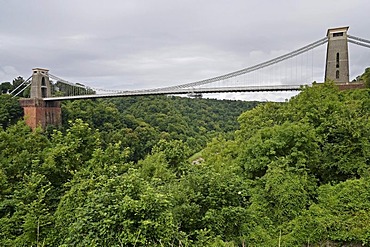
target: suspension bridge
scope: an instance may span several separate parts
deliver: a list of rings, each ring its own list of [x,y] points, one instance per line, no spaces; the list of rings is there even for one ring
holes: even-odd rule
[[[349,74],[348,42],[362,47],[370,48],[370,40],[347,34],[349,26],[329,29],[325,37],[295,50],[258,64],[228,73],[201,80],[164,87],[136,90],[110,90],[94,88],[81,83],[74,83],[52,74],[46,69],[33,69],[32,75],[14,90],[14,96],[19,96],[25,89],[30,88],[30,99],[20,100],[27,117],[33,121],[30,126],[34,127],[38,125],[57,124],[60,120],[60,101],[69,100],[137,96],[186,94],[195,96],[207,93],[254,92],[300,91],[303,86],[309,86],[313,83],[314,51],[327,44],[326,52],[325,75],[321,78],[325,80],[331,80],[338,84],[345,85],[350,83]],[[295,62],[296,66],[291,65]]]

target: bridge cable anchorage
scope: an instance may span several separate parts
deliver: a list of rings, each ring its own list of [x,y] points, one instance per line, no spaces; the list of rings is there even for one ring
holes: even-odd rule
[[[246,68],[233,72],[219,76],[207,79],[189,83],[173,86],[163,88],[155,89],[153,90],[164,90],[193,87],[204,85],[215,82],[227,79],[248,73],[261,69],[288,59],[299,55],[303,53],[313,49],[328,42],[328,38],[326,37],[321,39],[303,47],[296,50],[262,63]]]
[[[370,48],[370,43],[369,45],[361,42],[356,41],[349,39],[348,38],[348,42],[361,46],[368,48]]]
[[[12,98],[16,97],[18,95],[31,85],[32,84],[27,82],[30,82],[28,81],[32,78],[32,74],[31,76],[17,87],[11,92],[9,93],[12,94],[22,86],[27,83],[28,83],[26,86],[24,88],[14,95],[13,96]]]

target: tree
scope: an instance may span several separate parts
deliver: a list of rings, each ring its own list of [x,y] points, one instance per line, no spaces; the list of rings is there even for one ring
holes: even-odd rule
[[[6,94],[10,92],[13,88],[12,84],[9,82],[4,82],[0,84],[0,94]]]
[[[23,89],[27,86],[25,85],[20,86],[25,81],[21,76],[16,77],[18,78],[13,79],[12,84],[13,85],[12,94],[14,95],[23,90],[25,90],[20,94],[17,96],[25,97],[29,97],[30,93],[30,89],[26,90]],[[15,91],[14,91],[19,85],[20,87]]]
[[[176,239],[177,233],[170,210],[171,206],[170,195],[164,194],[152,187],[148,181],[141,177],[137,170],[131,169],[123,173],[119,163],[115,166],[105,166],[99,173],[83,171],[77,174],[71,182],[69,191],[64,195],[55,214],[56,220],[56,239],[59,246],[84,246],[88,245],[105,246],[159,246],[168,245]]]
[[[177,167],[181,165],[189,156],[190,152],[190,148],[180,140],[175,140],[169,141],[161,140],[154,146],[153,151],[154,153],[159,152],[163,152],[166,159],[169,164],[173,167]]]
[[[241,176],[240,170],[235,170],[225,166],[221,171],[220,167],[216,168],[211,164],[204,163],[196,166],[190,166],[185,172],[178,183],[174,183],[171,187],[172,194],[174,195],[174,205],[173,209],[175,222],[179,227],[179,231],[183,232],[188,238],[201,246],[204,244],[206,246],[218,237],[227,242],[234,242],[238,244],[242,242],[245,227],[249,222],[249,217],[247,211],[249,205],[250,187],[250,181]]]
[[[83,168],[87,161],[90,160],[95,149],[100,147],[101,143],[100,138],[100,133],[90,128],[88,124],[79,119],[75,121],[70,123],[70,128],[67,129],[65,133],[55,130],[51,137],[51,146],[45,149],[45,161],[42,165],[43,169],[49,173],[52,178],[52,180],[63,184],[68,180],[72,178],[73,174]]]
[[[360,76],[359,80],[363,82],[364,83],[366,88],[370,88],[370,68],[366,68],[364,73]]]
[[[301,245],[308,242],[313,243],[333,242],[333,245],[339,243],[344,243],[362,246],[368,246],[370,242],[370,232],[368,226],[370,223],[370,217],[369,210],[370,206],[369,181],[369,177],[357,179],[350,179],[336,185],[325,185],[320,187],[318,191],[318,202],[310,206],[309,210],[305,211],[302,215],[296,218],[291,224],[290,233],[286,235],[281,239],[288,245]]]
[[[14,208],[14,213],[5,215],[0,219],[2,228],[0,237],[2,245],[7,246],[25,246],[40,245],[46,241],[49,232],[52,228],[52,217],[48,203],[48,199],[50,191],[50,184],[42,174],[32,173],[29,175],[25,175],[23,184],[19,184],[19,186],[11,197]]]
[[[22,118],[23,114],[23,110],[20,105],[18,101],[18,99],[10,97],[12,96],[10,95],[0,95],[0,127],[5,128],[6,128],[11,125],[14,124]]]
[[[263,177],[265,174],[269,166],[281,162],[292,169],[296,170],[307,171],[313,169],[318,165],[319,157],[317,137],[313,128],[306,124],[294,124],[289,122],[280,125],[264,128],[256,132],[255,135],[246,141],[241,141],[240,145],[238,161],[240,165],[245,171],[247,176],[253,178]]]
[[[17,124],[10,126],[5,130],[0,130],[0,149],[2,150],[0,154],[0,221],[0,245],[5,246],[28,246],[37,245],[45,242],[52,225],[52,208],[56,205],[52,203],[54,189],[48,179],[49,174],[45,174],[42,165],[44,158],[43,151],[51,144],[43,134],[39,128],[33,131],[23,122],[18,122]]]

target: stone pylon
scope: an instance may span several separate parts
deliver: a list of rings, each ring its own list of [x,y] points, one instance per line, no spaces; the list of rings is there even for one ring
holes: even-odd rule
[[[31,87],[30,98],[20,100],[20,103],[24,110],[24,118],[27,125],[34,129],[39,126],[45,129],[48,125],[52,125],[56,126],[61,125],[61,109],[60,102],[56,101],[44,101],[43,98],[51,97],[51,84],[49,80],[48,71],[47,69],[36,68],[32,70],[32,78]]]
[[[327,34],[328,39],[326,59],[325,77],[325,81],[330,80],[334,81],[336,83],[341,84],[349,82],[349,60],[348,51],[347,32],[350,27],[342,27],[336,28],[328,29]]]

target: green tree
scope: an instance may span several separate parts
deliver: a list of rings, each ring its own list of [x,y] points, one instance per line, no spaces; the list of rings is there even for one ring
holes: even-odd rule
[[[6,94],[10,92],[13,88],[12,84],[9,82],[4,82],[0,84],[0,94]]]
[[[177,233],[172,214],[170,210],[171,206],[170,195],[159,192],[135,170],[130,168],[126,173],[121,168],[122,164],[106,166],[97,173],[82,171],[76,175],[69,185],[70,189],[63,197],[55,214],[56,224],[57,244],[63,246],[84,246],[88,245],[99,246],[155,246],[168,245],[176,239]]]
[[[51,203],[52,199],[53,188],[46,175],[43,174],[43,170],[40,166],[44,159],[43,150],[49,146],[49,142],[39,129],[32,132],[28,126],[23,122],[18,122],[16,125],[10,126],[5,130],[0,131],[0,169],[1,184],[0,197],[0,245],[5,246],[29,246],[41,244],[46,241],[50,229],[52,225],[52,209],[55,204]]]
[[[45,161],[41,166],[51,177],[50,179],[61,185],[72,178],[73,174],[83,168],[88,160],[90,160],[95,149],[101,147],[100,133],[90,128],[88,124],[79,119],[75,121],[70,123],[70,128],[67,129],[66,133],[59,131],[55,131],[51,136],[51,146],[45,149]]]
[[[370,68],[366,68],[364,73],[360,76],[359,80],[363,82],[364,83],[366,88],[370,88]]]
[[[11,95],[0,95],[0,127],[5,128],[6,128],[11,125],[14,124],[22,118],[23,114],[23,110],[20,105],[18,101],[18,99],[14,98],[13,99]]]
[[[18,95],[18,96],[23,97],[29,97],[30,95],[30,89],[25,89],[26,85],[22,85],[21,87],[20,85],[26,81],[20,76],[16,77],[18,78],[13,79],[12,84],[12,94],[14,95],[18,94]],[[20,87],[15,91],[14,91],[19,85],[20,86]],[[21,92],[22,90],[22,93],[19,92]],[[21,93],[19,94],[17,93]]]
[[[370,232],[368,226],[370,222],[370,217],[369,210],[370,206],[369,201],[369,188],[370,184],[368,178],[363,178],[359,179],[351,179],[336,185],[324,185],[319,188],[318,193],[318,202],[312,206],[300,216],[295,219],[291,224],[290,233],[282,238],[289,245],[300,245],[304,244],[308,241],[312,243],[322,243],[330,241],[333,245],[342,243],[353,244],[368,246],[370,242]]]
[[[181,177],[180,181],[172,186],[171,190],[175,200],[173,209],[175,222],[181,232],[185,233],[188,238],[201,246],[209,244],[216,238],[220,238],[224,241],[240,244],[242,242],[245,226],[249,223],[248,218],[247,208],[249,204],[250,190],[250,182],[241,176],[240,169],[227,167],[223,169],[214,169],[212,165],[202,164],[195,166],[190,166],[186,173]]]
[[[163,152],[168,163],[173,167],[180,166],[189,156],[190,152],[190,148],[180,140],[175,140],[169,141],[161,140],[154,146],[153,151],[154,153],[159,152]]]
[[[105,100],[78,100],[74,101],[68,102],[63,102],[62,109],[63,109],[62,113],[63,125],[68,127],[68,121],[80,119],[89,124],[91,128],[109,132],[109,131],[116,130],[123,127],[122,119],[116,107],[111,103]]]
[[[285,124],[265,128],[258,131],[249,139],[240,143],[241,148],[239,151],[238,161],[245,171],[247,176],[253,178],[263,177],[265,174],[269,166],[279,162],[283,163],[289,167],[297,170],[308,171],[315,168],[318,163],[319,159],[318,145],[316,133],[309,125],[303,124],[283,123]]]

